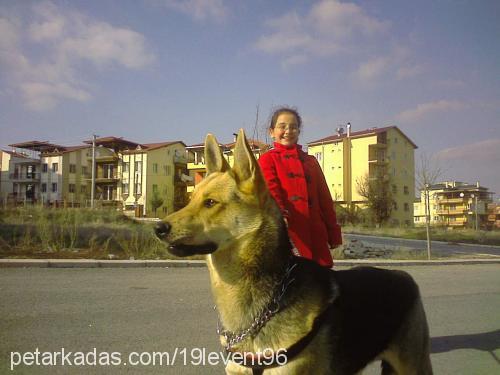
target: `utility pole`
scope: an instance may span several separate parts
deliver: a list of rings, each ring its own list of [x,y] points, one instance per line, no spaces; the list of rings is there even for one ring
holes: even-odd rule
[[[424,186],[425,190],[424,191],[425,207],[426,223],[427,245],[427,255],[429,261],[431,258],[431,243],[430,222],[430,213],[429,184],[426,183]]]
[[[473,195],[475,199],[475,229],[477,232],[479,228],[478,215],[478,192],[477,194]]]
[[[95,185],[96,173],[95,152],[97,135],[93,134],[92,145],[92,167],[91,174],[92,172],[91,179],[91,207],[93,210],[94,206]]]

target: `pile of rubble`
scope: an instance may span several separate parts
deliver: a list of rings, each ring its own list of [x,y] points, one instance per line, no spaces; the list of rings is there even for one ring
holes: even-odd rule
[[[386,247],[381,246],[379,247],[367,246],[361,241],[354,239],[351,240],[345,239],[345,242],[339,250],[343,253],[345,259],[355,259],[378,258],[391,258],[394,251]]]

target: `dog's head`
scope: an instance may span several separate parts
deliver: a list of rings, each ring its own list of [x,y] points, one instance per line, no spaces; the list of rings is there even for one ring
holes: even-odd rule
[[[248,234],[256,231],[264,225],[278,226],[271,221],[269,225],[269,211],[273,210],[274,217],[280,218],[276,205],[270,195],[258,164],[246,139],[244,132],[240,130],[234,150],[234,165],[232,169],[223,155],[216,138],[212,134],[207,135],[205,142],[205,158],[207,173],[206,177],[197,186],[188,205],[182,209],[166,217],[157,226],[156,232],[159,238],[169,243],[169,251],[178,256],[187,256],[197,254],[209,254],[221,249],[228,249],[233,248],[243,241]]]

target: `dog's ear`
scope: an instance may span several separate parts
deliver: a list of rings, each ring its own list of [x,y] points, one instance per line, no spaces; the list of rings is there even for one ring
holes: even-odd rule
[[[262,193],[263,197],[267,192],[267,187],[258,163],[247,140],[243,129],[240,129],[237,139],[234,151],[234,161],[233,172],[238,182],[239,187],[242,191],[250,193]]]
[[[207,134],[205,141],[205,162],[208,175],[214,172],[226,172],[230,168],[227,161],[223,155],[218,143],[217,139],[211,134]]]

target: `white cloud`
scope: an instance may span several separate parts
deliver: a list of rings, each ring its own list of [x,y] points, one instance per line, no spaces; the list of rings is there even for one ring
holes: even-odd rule
[[[454,161],[480,162],[487,163],[491,162],[498,166],[500,163],[500,139],[490,139],[488,140],[482,141],[445,149],[437,153],[436,157],[441,160]]]
[[[414,122],[422,119],[423,117],[433,113],[442,112],[458,111],[466,108],[468,106],[464,103],[459,101],[447,100],[441,100],[437,101],[420,104],[415,108],[403,111],[396,115],[396,120],[403,122]]]
[[[223,0],[163,0],[162,2],[164,6],[175,10],[185,14],[198,21],[211,20],[217,22],[221,22],[227,17],[228,11],[227,7],[225,5]]]
[[[382,78],[393,77],[397,78],[399,80],[410,78],[422,73],[423,69],[421,66],[412,62],[412,53],[410,49],[404,46],[396,45],[391,48],[391,50],[382,56],[373,57],[359,64],[357,69],[353,73],[353,78],[359,83],[363,85],[372,85]]]
[[[263,35],[253,44],[257,50],[270,54],[276,54],[282,57],[285,63],[295,56],[306,56],[310,58],[325,57],[336,55],[341,51],[351,49],[351,43],[352,38],[360,37],[366,39],[385,32],[388,28],[388,23],[379,20],[366,14],[362,8],[353,3],[342,3],[336,0],[322,0],[312,6],[307,13],[302,15],[295,11],[291,11],[279,17],[267,21],[266,25],[272,30],[268,33]],[[310,59],[302,59],[302,63]]]
[[[95,20],[78,11],[62,9],[49,1],[35,4],[22,20],[14,22],[5,18],[0,18],[0,65],[10,78],[9,83],[23,97],[25,105],[32,110],[47,110],[53,108],[62,100],[88,101],[92,96],[88,89],[89,85],[78,71],[84,61],[89,62],[91,66],[100,68],[109,67],[124,67],[130,69],[138,69],[146,67],[155,60],[154,54],[149,50],[144,36],[132,30],[121,27],[115,27],[107,23]]]
[[[390,63],[389,59],[385,57],[378,57],[370,60],[360,65],[355,73],[357,79],[364,82],[367,81],[371,81],[377,78],[383,74],[388,68]]]
[[[422,73],[423,71],[423,67],[417,64],[413,65],[405,65],[398,68],[396,72],[396,75],[398,79],[404,79],[413,77],[418,75]]]

